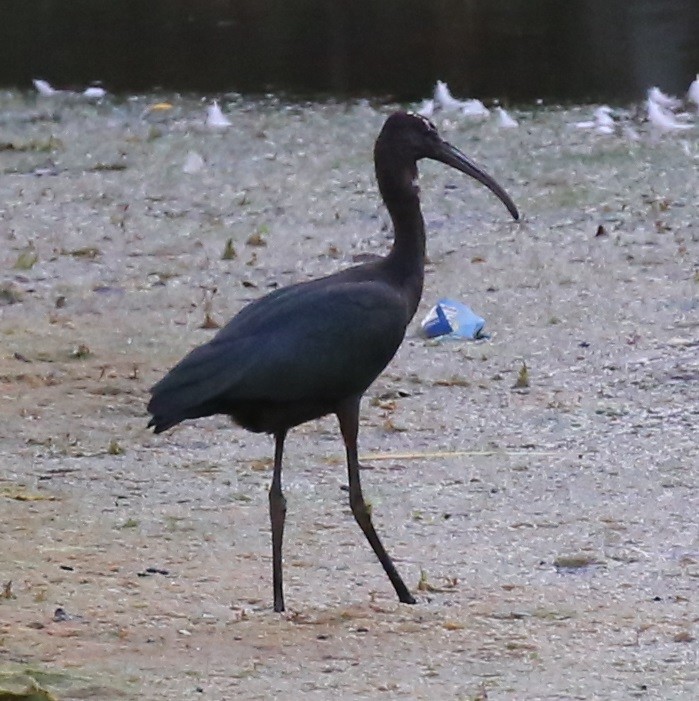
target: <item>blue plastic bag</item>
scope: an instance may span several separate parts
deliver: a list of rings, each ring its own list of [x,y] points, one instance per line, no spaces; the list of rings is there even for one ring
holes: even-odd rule
[[[423,320],[421,326],[424,335],[428,338],[434,338],[444,336],[474,340],[487,337],[483,332],[485,320],[476,314],[466,305],[451,299],[443,298],[434,306]]]

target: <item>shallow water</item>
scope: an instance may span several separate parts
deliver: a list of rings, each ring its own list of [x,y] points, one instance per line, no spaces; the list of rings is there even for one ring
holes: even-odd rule
[[[212,698],[237,697],[387,698],[604,699],[694,699],[697,686],[698,465],[696,446],[699,306],[696,206],[697,128],[679,138],[654,139],[628,109],[641,141],[571,129],[591,108],[542,108],[518,113],[519,130],[437,117],[442,135],[480,162],[506,187],[524,215],[517,225],[487,190],[436,163],[420,166],[430,263],[419,319],[440,296],[460,298],[487,320],[490,341],[429,343],[411,333],[393,363],[367,394],[362,413],[363,480],[386,544],[412,589],[426,576],[417,607],[401,606],[349,513],[340,439],[332,419],[294,430],[288,443],[284,484],[289,506],[285,554],[289,615],[272,615],[267,500],[271,443],[216,418],[192,422],[157,438],[144,430],[147,389],[181,354],[213,333],[201,327],[207,314],[220,323],[268,289],[350,265],[356,253],[384,253],[391,237],[370,166],[373,141],[390,106],[223,101],[234,127],[223,133],[204,128],[202,101],[170,98],[175,108],[164,116],[143,116],[160,95],[94,105],[3,92],[0,209],[2,435],[0,473],[4,552],[0,582],[12,581],[8,598],[0,599],[0,662],[76,673],[59,684],[61,698],[149,697],[188,698],[199,688]],[[191,150],[203,157],[202,171],[182,172]],[[531,387],[512,389],[524,360]],[[51,620],[57,606],[69,613],[68,621]],[[220,259],[230,238],[237,257]]]

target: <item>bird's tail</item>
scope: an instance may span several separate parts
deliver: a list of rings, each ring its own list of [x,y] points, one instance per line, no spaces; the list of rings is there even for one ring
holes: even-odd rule
[[[161,433],[178,424],[187,417],[181,416],[172,416],[166,417],[163,415],[159,415],[155,414],[150,420],[147,426],[149,428],[153,427],[156,434]]]
[[[161,380],[151,388],[151,398],[146,409],[153,415],[148,424],[157,434],[165,431],[186,419],[197,418],[221,412],[225,397],[235,385],[244,370],[235,361],[236,356],[226,344],[215,344],[209,343],[195,349],[186,356]]]

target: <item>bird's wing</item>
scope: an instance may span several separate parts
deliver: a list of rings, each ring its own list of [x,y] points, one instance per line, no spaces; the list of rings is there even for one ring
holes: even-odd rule
[[[186,408],[217,400],[228,402],[262,400],[283,402],[309,399],[338,399],[364,391],[391,360],[402,340],[410,317],[404,300],[393,287],[375,280],[344,282],[340,280],[331,285],[302,284],[273,293],[249,305],[208,343],[193,350],[153,388],[149,409],[153,414],[163,409]]]

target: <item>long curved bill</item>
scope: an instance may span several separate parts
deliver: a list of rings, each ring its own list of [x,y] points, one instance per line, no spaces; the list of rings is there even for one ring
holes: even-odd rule
[[[442,141],[432,158],[456,169],[472,177],[482,183],[501,200],[515,220],[519,220],[519,213],[514,203],[504,189],[487,173],[458,149],[445,141]]]

